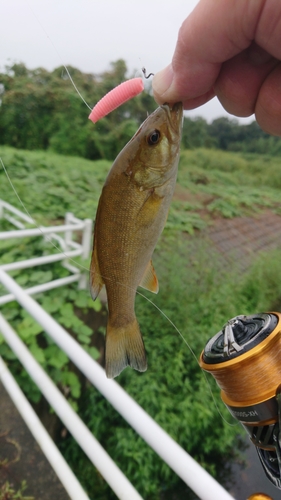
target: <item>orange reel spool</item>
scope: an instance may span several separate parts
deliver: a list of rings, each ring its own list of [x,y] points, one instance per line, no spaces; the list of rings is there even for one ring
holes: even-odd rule
[[[252,441],[256,447],[260,459],[267,475],[276,487],[281,488],[281,347],[281,314],[276,312],[244,316],[238,316],[228,321],[218,333],[208,341],[200,357],[200,366],[206,371],[211,373],[221,389],[221,397],[232,415],[241,422],[250,435]]]

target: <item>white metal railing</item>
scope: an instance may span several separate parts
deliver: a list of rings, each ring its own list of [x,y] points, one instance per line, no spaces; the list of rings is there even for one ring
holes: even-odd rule
[[[117,383],[106,378],[104,370],[83,349],[34,299],[26,294],[18,284],[0,268],[0,282],[10,291],[25,310],[29,312],[36,321],[43,327],[45,331],[66,354],[87,378],[138,433],[178,475],[203,500],[229,500],[233,498],[152,419]],[[133,499],[134,497],[119,496],[123,499]],[[0,329],[3,334],[3,327],[0,322]],[[101,465],[96,465],[99,470]],[[28,364],[24,367],[28,369]]]
[[[86,494],[72,471],[44,427],[33,409],[0,356],[0,379],[2,383],[31,432],[41,448],[46,457],[58,476],[69,495],[72,500],[89,500],[89,498]]]
[[[66,354],[87,378],[103,395],[131,426],[202,500],[230,500],[234,498],[225,490],[154,421],[115,381],[107,379],[103,369],[83,349],[30,295],[37,292],[41,285],[24,290],[7,274],[9,263],[0,267],[0,281],[9,292],[2,301],[17,300],[22,307],[42,326],[45,331]],[[121,500],[140,500],[141,498],[137,492],[87,429],[70,407],[59,391],[31,355],[16,333],[0,314],[0,329],[5,339],[55,410],[92,462],[98,469]],[[64,243],[70,247],[73,228],[69,228],[67,222],[65,230],[60,231],[68,235]],[[77,495],[70,498],[77,500],[82,498]],[[66,284],[61,280],[59,286]],[[29,260],[34,263],[34,258]]]
[[[97,468],[119,498],[130,500],[143,500],[137,492],[121,471],[95,438],[83,422],[71,407],[65,398],[31,354],[27,348],[16,333],[0,313],[0,330],[7,343],[18,358],[28,373],[57,414],[66,427],[76,440],[85,453],[91,461]],[[71,498],[75,500],[81,500],[77,492],[70,489]],[[61,470],[60,464],[57,464],[54,471]],[[65,479],[65,470],[62,474]]]
[[[20,238],[36,236],[43,236],[47,241],[51,241],[57,249],[57,253],[19,261],[4,264],[0,267],[6,271],[22,269],[61,261],[62,265],[72,274],[60,280],[54,280],[47,283],[30,288],[28,292],[31,294],[41,292],[77,281],[80,289],[87,287],[88,279],[87,272],[82,273],[80,269],[71,264],[71,260],[79,256],[85,260],[89,255],[91,250],[92,232],[92,221],[89,219],[81,220],[77,218],[70,212],[66,213],[64,225],[45,227],[26,228],[25,223],[37,225],[32,218],[6,202],[0,199],[0,218],[8,221],[19,229],[0,232],[0,241],[15,238]],[[81,244],[73,240],[73,234],[76,230],[82,232],[82,239]],[[0,305],[8,302],[12,298],[2,296],[0,299]],[[11,215],[15,215],[17,219]]]
[[[29,224],[34,224],[34,220],[28,215],[22,212],[15,207],[11,205],[3,200],[0,199],[0,219],[4,219],[8,221],[16,227],[20,228],[18,229],[22,229],[25,227],[23,222],[20,221],[23,221]],[[11,215],[12,214],[17,215],[17,219]]]

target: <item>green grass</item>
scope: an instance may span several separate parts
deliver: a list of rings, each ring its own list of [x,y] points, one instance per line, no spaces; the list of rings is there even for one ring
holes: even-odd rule
[[[193,199],[198,199],[201,203],[200,207],[207,219],[217,216],[221,217],[230,218],[237,216],[252,215],[268,208],[276,213],[281,213],[280,192],[281,185],[280,162],[278,158],[238,153],[232,153],[215,150],[197,149],[199,150],[186,150],[182,152],[178,180],[179,185],[189,191],[189,196],[193,195]]]
[[[241,276],[234,267],[222,270],[217,252],[211,252],[206,241],[198,242],[196,231],[200,231],[216,217],[230,217],[256,214],[266,208],[280,213],[280,168],[277,159],[236,153],[200,149],[182,152],[177,187],[165,230],[155,252],[154,261],[161,289],[157,297],[146,294],[177,326],[195,353],[197,359],[207,339],[216,333],[230,317],[271,309],[280,303],[281,291],[280,251],[261,255],[250,271]],[[127,368],[117,381],[186,449],[206,468],[216,475],[235,448],[236,438],[241,429],[227,425],[218,412],[209,388],[196,360],[178,333],[162,314],[142,297],[137,296],[136,309],[148,354],[149,369],[143,375]],[[81,416],[143,496],[149,500],[180,498],[180,480],[132,430],[95,389],[73,372],[68,360],[41,330],[13,302],[1,308],[38,360],[60,386],[69,390],[71,400]],[[40,223],[48,224],[63,218],[67,210],[79,217],[94,218],[100,192],[110,165],[107,161],[93,161],[41,152],[20,151],[0,146],[0,154],[18,193],[29,212]],[[54,316],[95,357],[96,353],[91,332],[103,334],[105,322],[105,309],[98,310],[102,304],[92,302],[87,291],[80,291],[74,286],[43,293],[36,298],[48,312]],[[92,498],[99,500],[115,498],[105,483],[69,436],[62,445],[67,458]],[[30,239],[20,242],[0,242],[0,260],[7,262],[53,250],[39,240]],[[64,275],[64,271],[58,264],[12,274],[25,287]],[[0,351],[22,387],[35,402],[40,396],[1,338]],[[0,197],[22,209],[4,173],[0,170]],[[213,394],[224,417],[231,420],[219,398],[218,386],[211,380]],[[187,238],[184,233],[195,233],[196,246],[192,238]]]
[[[12,182],[20,198],[33,218],[48,221],[62,219],[67,211],[73,212],[78,218],[94,218],[100,192],[111,163],[105,160],[91,161],[76,157],[69,157],[48,152],[19,150],[0,146],[0,154]],[[0,197],[21,209],[22,207],[9,182],[2,168],[0,168]]]
[[[248,154],[223,152],[218,150],[197,149],[182,151],[179,169],[178,184],[167,223],[167,228],[193,233],[197,229],[202,229],[215,217],[223,217],[230,218],[236,216],[251,215],[267,208],[281,214],[280,193],[281,181],[279,160],[275,158]],[[77,217],[94,219],[102,186],[112,163],[105,160],[91,161],[80,158],[58,155],[50,152],[17,150],[12,148],[0,146],[0,154],[12,182],[25,207],[36,220],[48,223],[63,218],[67,211],[73,212]],[[0,171],[0,197],[21,209],[23,209],[1,166]]]

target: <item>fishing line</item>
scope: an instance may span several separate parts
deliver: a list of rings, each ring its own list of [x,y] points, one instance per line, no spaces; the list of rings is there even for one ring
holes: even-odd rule
[[[86,101],[78,89],[75,83],[72,78],[68,69],[63,62],[63,59],[60,54],[58,50],[50,37],[44,27],[28,2],[27,3],[27,4],[33,15],[39,24],[41,28],[50,42],[59,58],[61,63],[65,70],[75,90],[84,103],[88,108],[91,112],[93,110],[92,109]]]
[[[173,322],[153,301],[137,290],[136,293],[145,299],[157,309],[171,325],[175,330],[186,345],[189,350],[196,361],[206,382],[212,398],[216,409],[221,418],[228,426],[237,426],[239,422],[233,423],[228,422],[222,414],[219,408],[209,381],[205,372],[201,370],[199,362],[193,350],[178,328]],[[61,63],[65,70],[75,90],[81,99],[91,112],[92,109],[86,101],[78,89],[68,69],[64,63],[58,50],[46,30],[28,2],[27,3],[29,8],[36,20],[39,24],[45,35],[49,40],[59,58]],[[0,162],[10,185],[19,202],[28,216],[34,220],[32,216],[24,204],[16,190],[1,157],[0,158]],[[91,271],[87,268],[66,255],[65,255],[68,260],[73,263],[81,269],[87,271],[91,276]],[[61,248],[56,245],[52,240],[50,236],[46,238],[55,249],[64,254]],[[142,70],[144,78],[148,79],[153,73],[146,75],[146,71],[143,66]],[[43,237],[47,236],[43,234],[42,230],[35,221],[34,222],[35,226],[39,229]],[[132,288],[122,283],[118,283],[127,288]]]
[[[175,330],[181,338],[188,348],[195,360],[199,367],[201,372],[204,377],[217,411],[224,422],[230,426],[234,427],[238,425],[240,423],[238,422],[232,423],[228,422],[222,414],[219,408],[215,397],[209,381],[206,374],[203,370],[201,370],[200,364],[194,351],[191,347],[190,345],[181,332],[174,323],[166,314],[163,310],[162,310],[151,300],[143,294],[137,290],[137,294],[144,298],[158,310],[171,325]]]
[[[140,292],[141,291],[136,290],[136,293],[150,303],[170,324],[178,334],[185,344],[191,353],[200,369],[200,373],[201,372],[206,382],[213,401],[216,409],[218,413],[224,422],[228,425],[233,427],[239,424],[237,423],[239,422],[231,423],[225,419],[221,412],[219,408],[211,386],[206,373],[202,371],[198,360],[195,353],[190,345],[173,321],[168,317],[166,313],[162,310],[150,299]],[[42,231],[42,230],[34,220],[29,211],[21,199],[9,175],[7,170],[1,157],[0,158],[0,162],[2,166],[3,170],[16,197],[27,215],[34,221],[34,225],[39,229],[43,237],[46,237]],[[63,251],[63,250],[54,243],[51,238],[47,236],[47,240],[53,245],[53,247],[61,253],[63,253],[68,260],[73,263],[81,269],[87,271],[91,276],[91,270],[90,270],[73,259],[68,257]],[[134,288],[119,282],[118,284],[128,289],[134,290]],[[101,277],[110,280],[110,277],[106,278],[107,277],[101,275]]]

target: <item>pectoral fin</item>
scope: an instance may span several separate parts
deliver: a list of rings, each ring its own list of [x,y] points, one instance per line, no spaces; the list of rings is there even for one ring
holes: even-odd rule
[[[139,286],[152,292],[156,294],[157,294],[159,290],[159,286],[157,276],[151,260],[150,260],[147,266]]]
[[[96,241],[94,241],[94,245],[91,262],[90,269],[90,290],[92,298],[94,301],[96,299],[104,283],[101,276],[99,266],[97,255],[96,246]]]

